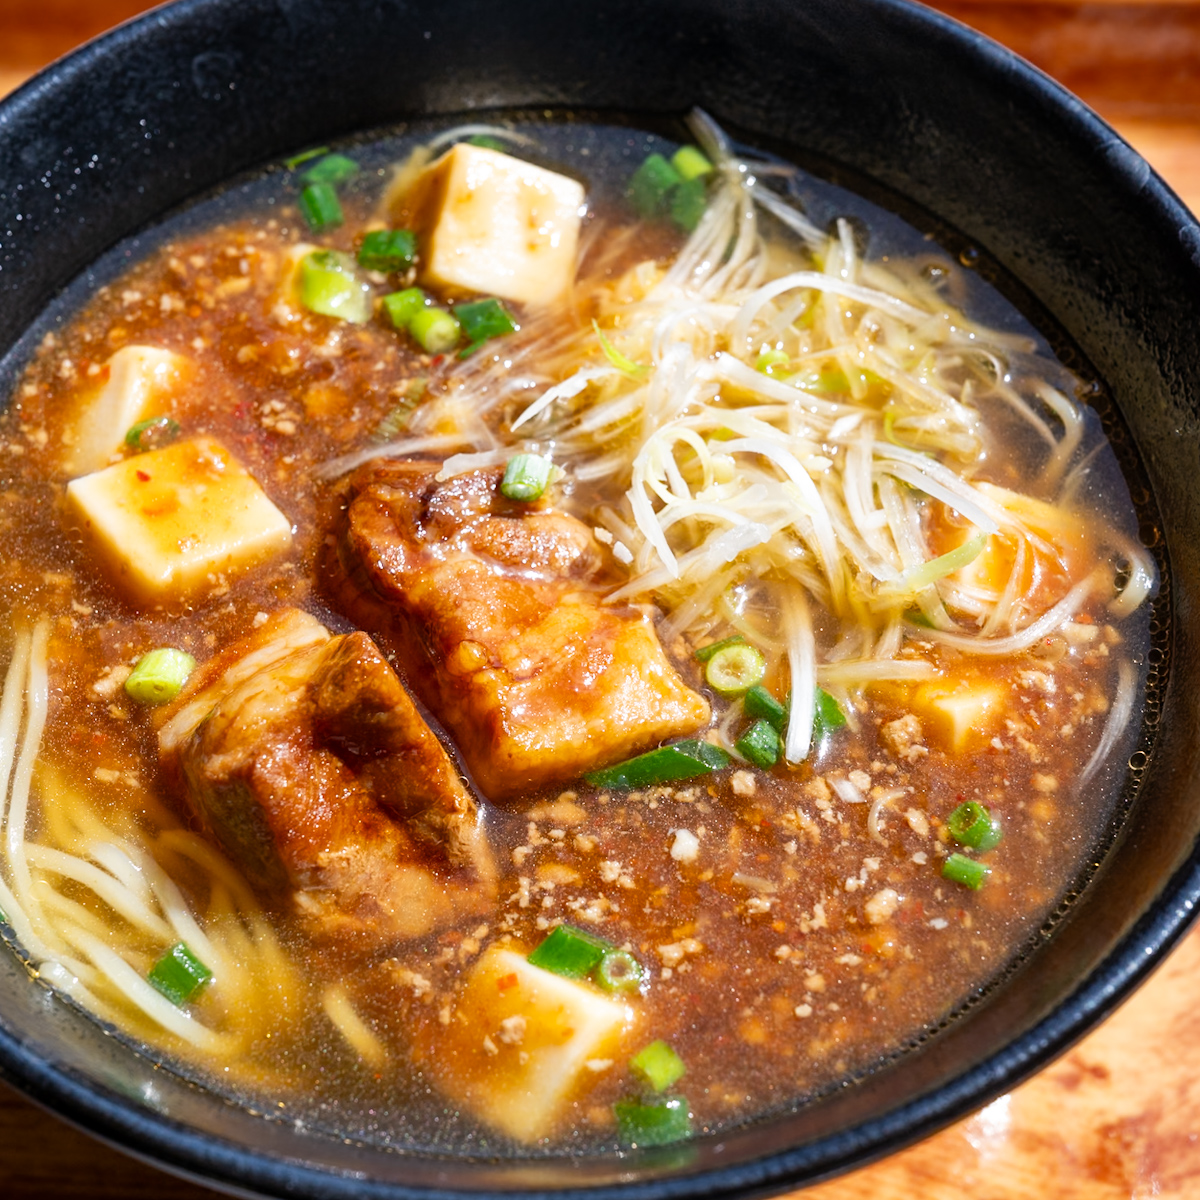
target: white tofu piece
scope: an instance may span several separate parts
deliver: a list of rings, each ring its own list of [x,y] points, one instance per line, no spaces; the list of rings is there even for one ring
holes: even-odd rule
[[[192,376],[192,364],[190,360],[167,350],[145,345],[129,345],[115,352],[104,366],[108,376],[93,394],[85,395],[63,459],[64,469],[73,476],[98,470],[109,463],[120,448],[127,432],[138,421],[151,416],[172,414],[173,401]]]
[[[194,599],[212,586],[210,577],[240,573],[287,550],[293,540],[290,522],[268,498],[255,480],[217,440],[208,437],[198,437],[129,458],[105,469],[72,481],[67,488],[68,503],[80,520],[96,556],[118,586],[134,601],[171,605]]]
[[[432,287],[488,295],[538,306],[552,302],[567,289],[574,276],[577,244],[585,191],[579,182],[491,149],[458,143],[424,171],[413,187],[414,224],[423,235],[420,281]]]
[[[595,1072],[586,1064],[620,1057],[618,1045],[635,1024],[634,1010],[627,1004],[602,994],[586,983],[575,982],[529,964],[523,955],[494,945],[482,954],[464,984],[447,1028],[439,1028],[428,1055],[440,1084],[455,1103],[462,1105],[484,1122],[521,1142],[530,1143],[551,1133],[568,1112],[568,1101]]]

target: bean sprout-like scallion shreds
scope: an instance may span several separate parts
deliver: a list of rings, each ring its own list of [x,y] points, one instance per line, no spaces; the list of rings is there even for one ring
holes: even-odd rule
[[[1109,575],[1104,569],[1097,569],[1076,585],[1055,605],[1036,620],[1017,633],[1001,638],[983,638],[939,630],[922,630],[922,637],[969,653],[993,656],[1007,656],[1027,649],[1041,639],[1054,631],[1077,612],[1092,593],[1098,589]]]
[[[367,462],[382,458],[435,455],[440,456],[463,446],[465,438],[459,435],[432,435],[425,437],[409,438],[368,448],[331,460],[317,470],[318,477],[325,480],[335,479]]]
[[[869,799],[858,786],[845,777],[828,777],[827,781],[834,792],[843,803],[854,804],[864,804],[869,803]]]
[[[792,702],[785,735],[785,758],[792,763],[799,763],[807,757],[812,743],[816,682],[816,647],[808,604],[802,591],[791,587],[784,592],[782,613],[790,674]]]
[[[1108,758],[1132,718],[1137,689],[1136,669],[1128,659],[1121,659],[1118,665],[1118,676],[1117,685],[1102,734],[1092,754],[1080,774],[1076,787],[1081,789],[1088,784]]]
[[[513,432],[548,409],[559,400],[571,399],[581,393],[591,383],[618,374],[616,367],[583,367],[568,378],[548,389],[534,403],[529,406],[513,421],[511,428]]]

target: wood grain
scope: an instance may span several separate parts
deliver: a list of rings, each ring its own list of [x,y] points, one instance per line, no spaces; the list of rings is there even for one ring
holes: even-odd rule
[[[1200,1011],[1194,999],[1200,984],[1200,931],[1193,931],[1155,976],[1122,1009],[1063,1059],[1017,1090],[921,1144],[847,1177],[803,1191],[805,1200],[1041,1200],[1193,1200],[1200,1195]],[[1191,0],[1146,4],[1101,0],[1084,4],[1018,0],[939,0],[934,6],[1006,43],[1069,87],[1113,123],[1196,211],[1200,211],[1200,2]],[[7,1200],[109,1200],[170,1195],[176,1200],[201,1200],[216,1193],[173,1179],[92,1140],[0,1085],[0,1196]],[[142,0],[0,0],[0,94],[77,43],[151,6]]]

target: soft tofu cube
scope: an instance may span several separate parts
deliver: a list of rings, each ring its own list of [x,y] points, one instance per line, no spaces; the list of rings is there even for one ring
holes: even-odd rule
[[[912,697],[911,709],[919,718],[928,740],[949,752],[958,755],[980,750],[989,742],[998,726],[1009,699],[1008,690],[996,681],[984,679],[969,679],[954,681],[931,681],[919,686]]]
[[[574,277],[577,242],[585,193],[581,183],[494,150],[459,143],[426,169],[412,187],[410,203],[413,224],[423,235],[421,281],[429,286],[461,292],[480,293],[534,305],[550,303],[565,291]]]
[[[64,468],[71,476],[96,471],[108,464],[121,445],[128,430],[140,420],[153,416],[170,414],[173,398],[191,377],[192,364],[188,359],[161,348],[131,344],[113,354],[102,371],[102,382],[96,391],[84,395],[63,461]]]
[[[630,1006],[599,993],[591,985],[567,979],[529,964],[525,957],[506,948],[490,947],[476,962],[455,1004],[448,1028],[436,1028],[426,1055],[445,1093],[484,1122],[521,1142],[530,1143],[551,1133],[566,1115],[570,1097],[616,1057],[619,1044],[635,1020]]]
[[[209,437],[198,437],[130,458],[68,484],[67,499],[82,523],[93,550],[116,584],[136,602],[172,604],[192,599],[211,586],[210,577],[236,574],[286,550],[292,541],[291,525],[251,476],[221,444]]]

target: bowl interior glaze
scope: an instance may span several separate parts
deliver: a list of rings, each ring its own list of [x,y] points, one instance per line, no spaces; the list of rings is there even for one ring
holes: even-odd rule
[[[1199,672],[1192,615],[1200,592],[1200,391],[1200,226],[1142,160],[1079,102],[1008,52],[934,13],[893,0],[602,0],[593,3],[369,0],[184,0],[131,23],[52,67],[0,106],[0,354],[20,357],[20,337],[48,301],[113,244],[220,180],[307,145],[414,117],[495,108],[553,107],[667,118],[699,105],[749,139],[845,165],[931,212],[988,252],[1055,318],[1105,381],[1145,467],[1147,502],[1158,513],[1142,533],[1170,569],[1159,605],[1158,704],[1142,730],[1147,757],[1126,820],[1091,879],[1047,941],[965,1014],[894,1064],[794,1112],[678,1149],[604,1158],[469,1162],[351,1146],[228,1104],[142,1058],[30,981],[11,955],[0,953],[0,1071],[18,1087],[88,1130],[174,1170],[244,1194],[360,1197],[588,1189],[590,1195],[640,1197],[779,1191],[867,1161],[931,1131],[1014,1084],[1083,1034],[1147,974],[1185,930],[1200,891]]]

